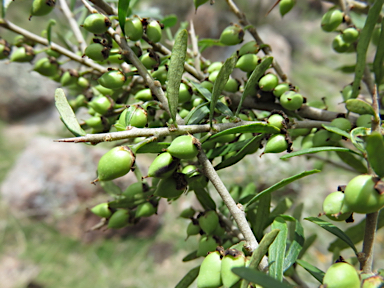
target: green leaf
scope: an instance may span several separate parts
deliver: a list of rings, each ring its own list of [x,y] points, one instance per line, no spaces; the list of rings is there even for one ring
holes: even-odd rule
[[[200,52],[202,52],[207,48],[215,46],[226,46],[226,45],[220,42],[219,39],[213,39],[205,38],[207,39],[202,39],[198,41],[198,45],[200,48]]]
[[[327,130],[329,131],[345,137],[348,139],[352,138],[351,137],[350,134],[345,131],[340,129],[336,127],[331,126],[323,124],[322,126]]]
[[[177,110],[179,94],[179,89],[182,77],[184,70],[184,64],[186,57],[188,34],[187,30],[183,29],[177,35],[172,50],[168,73],[167,91],[167,95],[169,103],[169,107],[173,121],[177,128],[176,119]]]
[[[269,68],[273,61],[273,57],[266,57],[262,62],[258,64],[254,70],[246,83],[243,93],[236,112],[235,115],[238,116],[244,100],[248,95],[254,88],[258,83],[259,79],[264,75],[265,71]]]
[[[220,96],[222,91],[228,80],[230,75],[232,72],[236,64],[237,59],[237,55],[233,55],[225,61],[225,62],[221,68],[215,81],[213,86],[212,97],[210,105],[210,124],[212,128],[212,123],[214,112],[215,107],[218,100]]]
[[[302,226],[298,220],[296,220],[295,223],[294,238],[285,256],[284,264],[283,268],[284,272],[292,266],[296,261],[297,260],[302,249],[304,244],[304,230]]]
[[[350,111],[361,115],[366,114],[375,115],[375,113],[371,105],[364,101],[360,99],[350,99],[346,101],[346,109]]]
[[[294,220],[296,219],[291,216],[282,214],[284,213],[289,209],[292,207],[293,203],[291,199],[289,198],[283,198],[281,199],[280,199],[274,209],[270,212],[270,217],[269,215],[270,222],[267,224],[269,225],[274,221],[276,217],[282,217],[284,220],[289,221],[296,221]]]
[[[369,162],[371,167],[374,171],[380,178],[384,177],[384,145],[383,136],[378,132],[374,131],[369,135],[363,138],[366,142],[366,148],[368,159]]]
[[[358,252],[353,242],[344,232],[334,225],[326,221],[316,217],[309,217],[304,219],[316,224],[322,228],[333,234],[342,240],[350,246],[354,251],[357,256]]]
[[[324,147],[319,147],[304,149],[281,156],[280,159],[287,159],[292,157],[315,153],[321,152],[336,151],[348,152],[353,153],[359,155],[359,154],[352,150],[346,148],[340,147],[326,146]]]
[[[209,210],[216,210],[216,204],[211,197],[207,191],[203,188],[198,187],[194,187],[193,189],[195,193],[196,197],[204,209]]]
[[[181,260],[184,262],[186,262],[199,258],[199,256],[197,256],[197,250],[193,251],[187,255]]]
[[[267,225],[267,222],[269,218],[270,213],[271,199],[271,194],[267,194],[259,200],[258,207],[257,205],[256,217],[249,217],[247,218],[251,220],[252,227],[256,237],[259,240],[261,240],[263,236],[263,232]],[[248,211],[247,214],[249,213]]]
[[[306,238],[303,246],[301,251],[300,252],[298,257],[299,259],[302,258],[302,257],[308,249],[315,241],[317,238],[317,234],[312,234],[312,235]],[[345,243],[344,241],[343,243]]]
[[[239,150],[250,142],[251,142],[253,138],[249,139],[247,139],[245,140],[227,144],[213,149],[208,151],[206,154],[207,158],[212,159],[218,157],[223,156],[233,151],[237,151]]]
[[[207,0],[196,0],[194,1],[195,9],[195,14],[196,12],[198,7],[206,3],[207,2],[209,1]]]
[[[364,237],[364,233],[366,224],[366,220],[365,218],[357,224],[345,230],[344,232],[351,240],[354,244],[358,244],[359,242],[363,241]],[[328,251],[333,252],[337,249],[340,251],[349,248],[350,246],[345,242],[339,238],[329,244]],[[383,227],[384,225],[384,210],[380,210],[378,218],[377,229],[377,230]]]
[[[379,86],[383,80],[384,74],[383,68],[384,58],[384,21],[381,21],[381,30],[375,56],[373,63],[373,70],[375,74],[375,81],[377,86]]]
[[[338,70],[344,73],[354,73],[355,71],[356,64],[355,66],[355,64],[353,65],[344,65],[337,68],[335,69]]]
[[[109,195],[114,196],[120,196],[122,194],[122,190],[112,181],[99,181],[100,185]]]
[[[52,30],[52,26],[56,25],[56,21],[52,19],[50,19],[50,20],[47,27],[47,37],[48,45],[51,45],[51,40]]]
[[[323,282],[323,279],[325,274],[326,273],[321,270],[305,261],[300,259],[295,262],[298,264],[311,274],[313,277],[321,283]]]
[[[204,87],[199,83],[191,81],[191,83],[198,91],[204,98],[206,98],[207,101],[211,101],[212,97],[212,93],[207,89]]]
[[[223,135],[241,133],[260,133],[275,134],[280,133],[280,129],[279,129],[275,126],[268,124],[267,124],[260,122],[256,122],[258,123],[247,124],[240,126],[227,129],[222,131],[215,134],[210,137],[210,141],[212,138],[212,140]]]
[[[262,286],[263,287],[284,288],[293,288],[293,286],[277,280],[268,275],[263,272],[257,271],[247,267],[237,267],[232,269],[232,272],[244,279],[248,281]]]
[[[343,162],[351,167],[357,171],[355,172],[362,173],[367,173],[367,169],[363,162],[359,159],[358,159],[352,154],[348,152],[344,152],[336,151],[336,153],[338,156]]]
[[[278,280],[282,283],[283,277],[283,272],[284,272],[283,268],[285,255],[286,245],[287,240],[288,228],[286,223],[284,219],[280,217],[276,217],[274,221],[271,226],[271,229],[279,229],[280,231],[275,240],[269,247],[268,259],[270,264],[269,267],[269,275]]]
[[[151,142],[139,148],[136,152],[137,153],[160,153],[162,152],[169,147],[171,143],[167,142]]]
[[[270,246],[274,241],[280,231],[279,229],[275,229],[264,235],[264,236],[260,242],[258,247],[253,251],[252,256],[249,263],[249,267],[254,269],[258,269],[258,266],[264,256],[267,253]]]
[[[207,115],[209,115],[209,108],[207,107],[209,103],[208,102],[198,105],[196,108],[192,109],[184,119],[186,124],[190,125],[194,124],[198,124],[201,121],[206,118]]]
[[[176,288],[186,288],[190,286],[195,280],[197,277],[199,273],[200,267],[200,265],[190,270],[178,283],[175,287]]]
[[[362,152],[365,153],[365,143],[361,136],[366,136],[370,134],[371,130],[370,128],[360,127],[358,127],[350,131],[351,136],[351,140],[355,147]]]
[[[365,24],[360,34],[359,39],[357,46],[357,58],[356,63],[355,76],[353,84],[353,90],[351,98],[357,98],[359,91],[360,83],[364,73],[366,62],[366,56],[368,48],[374,28],[380,15],[384,1],[384,0],[376,0],[370,8],[367,16]]]
[[[171,14],[166,16],[159,22],[162,23],[164,25],[164,29],[172,27],[176,25],[178,20],[177,16],[173,14]]]
[[[2,0],[2,9],[1,14],[2,18],[5,18],[6,10],[7,10],[9,5],[14,1],[12,0]]]
[[[57,88],[55,92],[55,105],[60,115],[61,119],[69,131],[76,136],[82,136],[86,135],[86,133],[80,126],[76,118],[76,116],[68,102],[63,89],[59,88]]]
[[[246,207],[250,206],[252,204],[259,199],[259,198],[271,193],[299,179],[312,174],[320,172],[320,170],[314,169],[315,170],[305,171],[290,177],[282,180],[268,188],[259,193],[249,201],[246,205]]]
[[[124,31],[125,25],[125,23],[128,12],[130,1],[131,0],[118,0],[118,18],[120,27],[124,35],[125,35],[125,29]]]

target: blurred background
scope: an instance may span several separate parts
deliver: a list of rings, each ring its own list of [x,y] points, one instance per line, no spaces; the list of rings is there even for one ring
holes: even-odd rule
[[[173,287],[190,269],[199,265],[203,259],[183,263],[182,258],[197,248],[197,237],[185,238],[188,220],[177,217],[183,209],[192,206],[199,210],[199,205],[190,193],[175,203],[160,202],[159,214],[140,221],[137,225],[118,230],[89,231],[100,220],[89,211],[90,207],[110,199],[99,185],[94,186],[89,183],[95,179],[98,160],[110,146],[103,144],[93,147],[82,144],[54,143],[54,139],[72,136],[65,129],[54,106],[54,91],[60,84],[34,73],[32,64],[10,63],[4,59],[0,64],[0,265],[1,288],[101,287]],[[291,81],[309,101],[325,99],[326,105],[332,110],[344,112],[340,90],[353,80],[353,74],[342,74],[337,67],[354,64],[354,54],[336,54],[330,46],[334,36],[320,31],[320,18],[331,5],[318,0],[299,0],[293,10],[282,18],[277,8],[267,15],[274,1],[266,0],[238,0],[237,4],[258,29],[263,40],[271,46],[273,54]],[[227,187],[236,184],[244,186],[252,180],[261,190],[286,177],[315,168],[325,168],[322,173],[316,174],[294,183],[275,193],[274,197],[291,199],[292,209],[301,203],[305,203],[303,217],[319,215],[324,196],[336,190],[338,185],[346,184],[356,174],[319,161],[297,157],[287,162],[277,161],[280,155],[262,155],[258,152],[254,155],[248,155],[243,161],[220,173]],[[237,22],[224,1],[217,1],[213,7],[206,3],[195,12],[192,1],[147,0],[140,3],[133,12],[143,17],[159,18],[169,14],[176,14],[180,22],[192,21],[199,38],[219,38],[222,30],[232,22]],[[12,22],[39,35],[46,26],[51,16],[58,20],[53,30],[66,29],[66,20],[58,9],[48,16],[34,18],[28,22],[29,12],[32,1],[16,0],[10,6],[6,16]],[[331,264],[332,256],[326,249],[334,237],[321,231],[313,224],[302,220],[306,235],[318,233],[317,240],[309,252],[306,260],[324,270]],[[213,47],[206,50],[204,56],[212,61],[223,61],[239,47]],[[137,162],[144,174],[153,157],[140,154]],[[136,181],[132,172],[116,181],[122,188]],[[310,287],[318,287],[317,283],[302,269],[298,272],[307,281]],[[16,35],[0,28],[0,35],[11,43]],[[353,256],[352,251],[346,250],[342,254],[346,258]],[[377,256],[375,266],[384,267],[381,259]],[[300,147],[299,141],[293,145],[297,151]],[[379,244],[375,253],[382,255]],[[378,242],[382,242],[383,234],[379,233]],[[336,224],[343,229],[347,224]],[[77,118],[82,119],[81,110]]]

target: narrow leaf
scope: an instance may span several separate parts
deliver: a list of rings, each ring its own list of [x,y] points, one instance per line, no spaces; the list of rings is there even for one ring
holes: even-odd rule
[[[136,152],[137,153],[160,153],[162,152],[169,147],[170,143],[168,142],[153,142],[146,144],[146,145],[139,148]]]
[[[259,193],[249,201],[246,205],[247,207],[256,201],[261,197],[265,195],[270,194],[275,191],[299,179],[312,174],[320,172],[320,170],[314,169],[315,170],[305,171],[290,177],[282,180],[268,188]]]
[[[304,230],[302,226],[299,221],[295,220],[295,233],[294,238],[286,254],[284,262],[283,270],[285,271],[291,267],[296,261],[297,260],[302,249],[304,244]]]
[[[220,146],[211,150],[210,150],[206,153],[207,157],[207,158],[212,159],[221,156],[223,156],[233,151],[237,151],[239,150],[250,142],[253,138],[249,139],[247,139],[245,140],[227,144],[227,145]],[[215,142],[214,140],[211,141]]]
[[[52,33],[52,26],[56,25],[56,21],[52,19],[50,19],[50,20],[47,27],[47,40],[49,45],[51,45]]]
[[[322,228],[333,234],[342,240],[350,246],[354,251],[357,255],[358,252],[352,240],[340,229],[334,225],[326,221],[316,217],[309,217],[304,219],[316,224]]]
[[[311,274],[313,277],[321,283],[323,282],[323,279],[325,274],[326,273],[321,270],[305,261],[300,259],[295,262],[298,264]]]
[[[357,171],[355,172],[363,173],[367,173],[367,169],[363,162],[359,159],[358,159],[352,154],[348,152],[335,151],[338,156],[343,162],[351,167]]]
[[[232,269],[232,272],[244,279],[255,284],[261,285],[263,287],[284,288],[292,288],[293,286],[277,280],[268,275],[263,272],[257,271],[247,267],[237,267]]]
[[[323,125],[325,124],[321,125],[327,130],[329,131],[345,137],[345,138],[350,139],[350,134],[343,130],[339,129],[339,128],[327,125]]]
[[[216,208],[216,204],[209,194],[204,188],[197,187],[193,189],[195,192],[196,197],[204,209],[209,210],[215,210]]]
[[[372,33],[376,24],[381,11],[383,6],[384,0],[376,0],[370,8],[367,16],[365,24],[360,34],[359,40],[357,46],[357,58],[356,63],[355,76],[353,84],[353,90],[351,98],[355,98],[358,96],[360,83],[364,73],[366,62],[366,56]]]
[[[269,247],[268,259],[270,264],[269,267],[269,275],[278,280],[282,282],[283,278],[283,274],[284,270],[283,269],[285,254],[288,230],[287,225],[284,219],[280,217],[276,217],[275,221],[272,224],[271,229],[279,229],[280,231],[275,240]]]
[[[232,72],[236,64],[237,59],[237,55],[233,55],[225,61],[225,62],[221,68],[215,81],[213,86],[212,97],[210,107],[210,124],[212,128],[212,123],[214,112],[215,107],[218,100],[224,88],[224,87],[228,80],[230,75]]]
[[[253,230],[257,239],[257,240],[261,240],[263,236],[263,232],[267,225],[268,224],[266,224],[269,218],[270,213],[271,199],[271,194],[267,194],[259,200],[259,201],[256,213],[256,217],[248,217],[248,219],[254,220],[251,222]]]
[[[118,18],[120,27],[124,35],[125,35],[125,23],[128,12],[130,1],[131,0],[118,0]]]
[[[374,171],[380,178],[384,177],[384,145],[383,136],[378,132],[374,131],[369,135],[363,138],[366,142],[366,149],[369,163],[371,167]]]
[[[60,115],[61,119],[69,131],[76,136],[82,136],[86,135],[86,132],[81,128],[71,107],[68,102],[63,89],[59,88],[57,88],[55,92],[55,105]]]
[[[197,250],[193,251],[187,255],[181,260],[184,262],[186,262],[199,258],[199,256],[197,256]]]
[[[361,127],[357,127],[350,132],[351,136],[351,140],[355,147],[362,152],[365,153],[365,143],[361,136],[366,136],[370,134],[371,130],[370,128]]]
[[[199,274],[200,266],[197,266],[189,271],[178,283],[175,287],[176,288],[186,288],[188,287],[194,282],[198,275]]]
[[[263,75],[268,68],[269,68],[273,61],[273,57],[267,57],[259,64],[258,64],[252,73],[248,80],[246,84],[240,101],[235,115],[238,116],[244,100],[248,95],[254,88],[258,83],[259,80]]]
[[[384,59],[384,21],[381,21],[381,30],[375,56],[373,63],[373,70],[375,74],[375,81],[377,86],[378,86],[382,83],[384,75],[383,67]]]
[[[178,103],[179,93],[179,89],[182,77],[184,70],[184,64],[186,57],[187,46],[188,38],[188,32],[184,29],[179,32],[176,37],[171,56],[168,73],[167,91],[167,95],[169,103],[169,107],[173,121],[177,127],[176,120],[177,109]]]
[[[346,101],[346,109],[350,111],[361,115],[366,114],[375,115],[375,113],[371,105],[364,101],[360,99],[350,99]]]
[[[174,26],[177,24],[177,20],[178,20],[177,16],[173,14],[169,14],[171,15],[168,15],[161,20],[160,23],[163,24],[164,28],[164,29],[173,27]]]
[[[198,83],[191,81],[192,84],[198,91],[207,101],[211,101],[212,97],[212,93],[207,89],[204,87],[199,83]]]
[[[336,151],[348,152],[353,153],[359,155],[359,154],[352,150],[346,148],[340,147],[327,146],[325,147],[319,147],[304,149],[281,156],[280,159],[287,159],[292,157],[315,153],[321,152]]]
[[[6,10],[7,10],[9,5],[14,1],[12,0],[2,0],[2,7],[1,7],[2,9],[1,14],[2,18],[5,18]]]
[[[206,106],[210,103],[206,102],[199,105],[196,108],[192,109],[184,119],[186,124],[191,125],[193,124],[197,124],[201,121],[206,118],[206,117],[209,113],[209,108]]]
[[[280,133],[280,129],[279,129],[275,126],[268,124],[260,122],[249,124],[248,124],[240,126],[227,129],[217,133],[211,136],[209,140],[214,139],[223,135],[241,133],[262,133],[273,134]]]

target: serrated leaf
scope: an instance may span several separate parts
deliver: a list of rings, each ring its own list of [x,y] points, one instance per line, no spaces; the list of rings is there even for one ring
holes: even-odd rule
[[[384,177],[384,145],[383,136],[378,132],[374,131],[369,135],[365,137],[364,138],[364,139],[366,143],[366,149],[369,163],[371,167],[374,171],[380,178]]]
[[[263,272],[257,271],[247,267],[237,267],[232,269],[233,274],[234,273],[243,279],[244,279],[252,283],[254,283],[262,286],[263,287],[284,288],[293,288],[293,286],[277,280],[268,275]]]
[[[164,29],[169,28],[170,28],[176,25],[178,20],[177,16],[173,14],[169,14],[171,15],[168,15],[161,20],[160,23],[164,25]]]
[[[199,258],[199,256],[197,256],[197,250],[193,251],[187,255],[181,260],[184,262],[186,262]]]
[[[275,126],[269,124],[261,123],[256,122],[258,123],[247,124],[240,126],[227,129],[219,132],[211,136],[209,140],[214,139],[223,135],[241,133],[260,133],[275,134],[280,133],[280,129],[279,129]]]
[[[60,115],[61,119],[69,131],[76,136],[82,136],[86,135],[86,133],[80,126],[76,118],[76,116],[68,102],[63,89],[59,88],[57,88],[55,92],[55,105]]]
[[[375,115],[374,111],[371,105],[364,101],[360,99],[350,99],[346,101],[346,109],[350,111],[361,115],[366,114]]]
[[[160,153],[162,152],[169,147],[171,143],[167,142],[151,142],[139,148],[136,152],[137,153]]]
[[[259,193],[249,201],[246,205],[246,207],[248,207],[262,197],[266,195],[270,194],[275,191],[299,179],[312,174],[320,172],[320,170],[314,169],[315,170],[305,171],[290,177],[284,179],[275,184]]]
[[[209,103],[208,102],[198,105],[196,108],[192,109],[184,119],[186,124],[190,125],[199,123],[209,115],[209,108],[207,107]]]
[[[50,19],[50,20],[47,27],[47,37],[48,45],[51,45],[52,33],[52,26],[56,25],[56,21],[52,19]]]
[[[298,264],[311,274],[315,279],[321,283],[323,282],[323,277],[324,279],[325,272],[312,265],[305,261],[300,259],[295,262]]]
[[[348,152],[344,152],[336,151],[336,153],[338,156],[343,162],[351,167],[357,171],[355,172],[362,173],[367,173],[367,169],[363,162],[355,157],[354,155]]]
[[[118,16],[119,24],[123,34],[125,35],[125,23],[128,12],[130,1],[131,0],[118,0]]]
[[[362,136],[366,136],[370,134],[371,130],[370,128],[360,127],[359,127],[352,129],[350,133],[351,137],[351,140],[355,147],[362,152],[365,153],[365,145],[364,140],[360,137]]]
[[[270,246],[268,251],[268,259],[270,264],[269,267],[269,275],[274,278],[282,282],[283,278],[283,272],[284,272],[283,268],[285,255],[286,245],[287,239],[288,229],[287,225],[285,221],[282,217],[276,217],[274,221],[271,226],[271,229],[279,229],[280,231],[275,240]]]
[[[366,220],[365,218],[357,224],[345,230],[344,232],[351,240],[355,245],[363,241],[365,233],[364,234],[366,224]],[[328,250],[328,251],[333,252],[337,249],[340,251],[349,248],[350,246],[342,240],[338,238],[329,245]],[[378,230],[384,226],[384,210],[380,210],[378,218],[377,229]]]
[[[303,247],[305,238],[304,237],[304,230],[300,222],[295,219],[295,223],[294,238],[289,247],[288,251],[287,251],[285,256],[283,268],[284,272],[288,269],[296,262]]]
[[[186,288],[190,286],[195,280],[197,277],[199,273],[200,267],[200,265],[192,269],[179,281],[175,287],[176,288]]]
[[[225,61],[218,74],[213,86],[212,97],[210,105],[210,119],[209,119],[211,127],[212,127],[212,123],[214,112],[215,107],[218,100],[229,78],[229,77],[233,70],[236,64],[237,59],[237,55],[233,55]]]
[[[100,181],[100,186],[110,195],[115,197],[116,196],[120,196],[122,194],[122,190],[112,181]]]
[[[269,68],[273,61],[273,57],[266,57],[262,62],[258,64],[254,70],[246,83],[245,87],[236,112],[235,115],[238,116],[244,100],[248,95],[250,91],[252,91],[256,85],[257,85],[260,78],[264,75],[265,71]]]
[[[323,147],[319,147],[304,149],[281,156],[280,159],[287,159],[292,157],[299,156],[307,154],[311,154],[315,153],[333,151],[337,151],[348,152],[359,155],[359,154],[354,151],[353,150],[341,147],[325,146]]]
[[[352,240],[340,229],[334,225],[326,221],[316,217],[309,217],[304,219],[307,220],[315,224],[316,224],[327,231],[338,237],[338,238],[342,240],[350,246],[354,251],[357,256],[358,252]]]
[[[384,74],[383,68],[384,58],[384,21],[381,21],[381,31],[377,47],[376,52],[373,63],[373,69],[375,76],[375,81],[377,86],[379,86],[383,80]]]
[[[187,30],[183,29],[177,35],[173,46],[172,51],[168,72],[167,90],[167,94],[169,105],[169,107],[173,121],[177,128],[176,119],[177,109],[179,97],[179,89],[181,82],[182,76],[184,72],[184,64],[186,57],[187,46],[188,38],[188,34]]]
[[[374,29],[381,12],[384,0],[376,0],[370,8],[366,19],[365,24],[360,34],[357,46],[357,58],[356,63],[355,76],[353,84],[353,90],[351,98],[357,98],[359,91],[360,83],[364,73],[366,62],[366,56],[369,44],[371,39],[372,33]]]
[[[336,127],[331,126],[323,124],[322,126],[327,130],[336,134],[346,137],[348,139],[352,138],[351,137],[350,134],[345,131],[340,129]]]

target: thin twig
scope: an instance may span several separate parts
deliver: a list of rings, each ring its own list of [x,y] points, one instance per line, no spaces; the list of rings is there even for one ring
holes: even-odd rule
[[[66,1],[67,0],[60,0],[61,10],[62,8],[63,13],[66,17],[69,22],[70,25],[76,39],[80,46],[80,49],[83,54],[84,52],[87,47],[86,42],[81,32],[78,24],[74,17],[73,13],[70,10]]]
[[[193,55],[194,61],[194,65],[198,73],[201,73],[201,69],[200,65],[201,65],[200,57],[200,53],[198,47],[198,43],[197,38],[195,32],[193,21],[191,19],[190,24],[190,32],[189,32],[192,45]]]
[[[103,10],[107,15],[117,15],[118,13],[118,11],[102,0],[88,0],[96,6]],[[84,1],[83,2],[84,4]]]
[[[377,226],[377,221],[379,212],[375,212],[366,215],[366,223],[364,235],[363,246],[363,256],[361,260],[360,261],[360,268],[362,271],[362,273],[371,273],[372,271],[373,257],[374,247],[374,243],[376,234]]]

